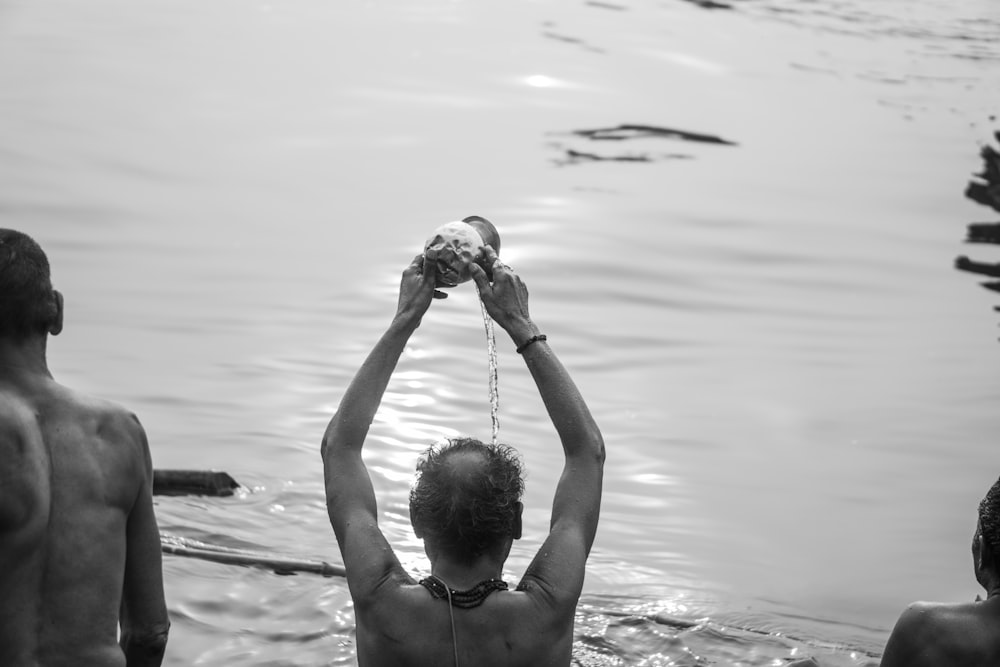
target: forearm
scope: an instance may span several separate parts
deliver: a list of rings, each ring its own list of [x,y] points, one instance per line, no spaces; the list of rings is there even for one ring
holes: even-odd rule
[[[369,428],[378,409],[392,373],[407,342],[419,324],[419,320],[397,315],[371,351],[347,389],[336,412],[328,425],[323,441],[323,456],[325,460],[330,451],[338,449],[361,449]]]
[[[604,446],[600,431],[576,385],[563,365],[546,341],[536,341],[523,350],[522,355],[560,439],[567,456],[588,455],[604,456]],[[538,326],[528,320],[511,327],[509,332],[515,345],[520,346],[539,333]]]

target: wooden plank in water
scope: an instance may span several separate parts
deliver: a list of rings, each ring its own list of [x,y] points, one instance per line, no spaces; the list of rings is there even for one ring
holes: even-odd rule
[[[239,485],[228,473],[212,471],[184,470],[166,470],[156,469],[154,472],[153,495],[188,495],[231,496]]]
[[[338,576],[345,576],[345,568],[322,561],[275,555],[262,552],[210,544],[191,539],[165,533],[161,533],[161,549],[165,553],[226,564],[262,568],[284,575],[300,573],[298,572],[317,574],[327,577]]]

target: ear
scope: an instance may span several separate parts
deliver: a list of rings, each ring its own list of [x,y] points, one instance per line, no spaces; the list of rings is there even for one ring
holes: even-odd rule
[[[419,539],[423,539],[424,535],[422,529],[419,528],[417,522],[415,521],[412,506],[410,506],[409,511],[411,525],[413,529],[415,536]]]
[[[976,567],[980,570],[988,569],[987,566],[991,566],[995,562],[994,557],[993,549],[980,533],[978,539],[977,560]]]
[[[60,334],[63,328],[64,312],[64,299],[62,294],[58,290],[53,290],[53,299],[56,310],[55,315],[51,323],[49,324],[48,333],[54,336]]]
[[[513,528],[513,539],[520,539],[522,536],[522,524],[523,504],[517,501],[515,509],[515,516]]]

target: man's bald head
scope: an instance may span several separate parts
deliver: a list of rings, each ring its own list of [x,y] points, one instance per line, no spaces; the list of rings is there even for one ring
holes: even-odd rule
[[[517,537],[515,533],[520,511],[520,501],[524,488],[522,467],[517,453],[510,446],[486,444],[471,438],[458,438],[428,449],[417,465],[417,479],[410,492],[410,513],[414,528],[418,535],[433,541],[457,558],[471,560],[503,544],[506,539]]]

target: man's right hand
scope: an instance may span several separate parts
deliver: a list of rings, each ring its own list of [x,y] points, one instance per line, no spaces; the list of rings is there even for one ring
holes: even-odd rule
[[[429,307],[433,299],[444,299],[447,295],[443,292],[435,288],[437,270],[435,264],[430,261],[425,261],[424,255],[417,255],[411,263],[402,274],[396,318],[413,319],[418,323]]]
[[[482,248],[485,259],[485,263],[491,267],[493,278],[492,284],[484,269],[476,263],[470,264],[470,270],[488,314],[511,336],[515,343],[519,345],[539,332],[531,320],[528,305],[528,289],[522,280],[511,268],[500,261],[492,247],[487,245]]]

